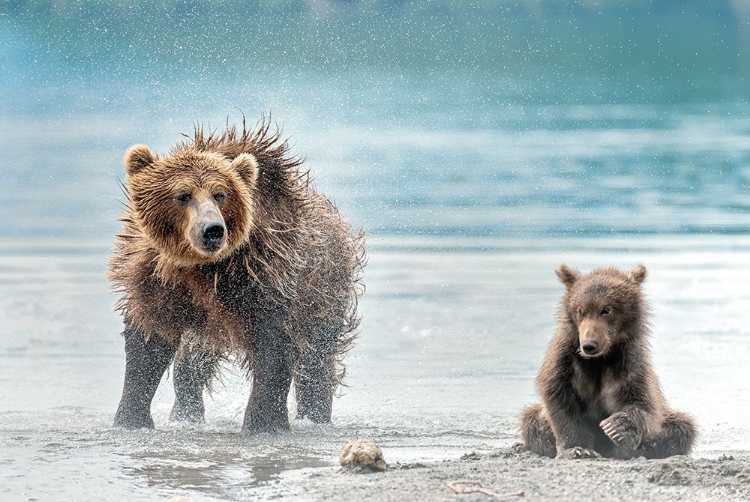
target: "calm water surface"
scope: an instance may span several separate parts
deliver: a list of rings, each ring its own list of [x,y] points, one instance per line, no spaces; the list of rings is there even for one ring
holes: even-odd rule
[[[485,12],[407,8],[372,14],[316,16],[292,13],[256,20],[225,14],[139,10],[84,10],[71,6],[29,14],[1,10],[0,135],[0,327],[0,500],[163,500],[178,494],[197,500],[248,500],[292,491],[294,470],[335,465],[340,444],[356,436],[377,440],[391,462],[442,459],[513,443],[519,410],[536,400],[533,380],[554,327],[561,287],[553,273],[561,261],[585,270],[605,263],[628,267],[640,261],[650,267],[645,289],[652,303],[654,361],[671,404],[695,414],[703,431],[696,454],[710,456],[750,449],[749,329],[750,306],[750,109],[747,83],[750,33],[746,11],[717,1],[713,10],[682,7],[642,13],[637,9],[601,12],[581,7],[549,12],[519,9]],[[251,121],[270,109],[316,176],[318,188],[333,197],[349,221],[370,234],[361,337],[348,359],[349,373],[330,426],[294,422],[290,435],[246,437],[238,433],[249,389],[238,369],[228,366],[207,405],[207,425],[190,429],[168,422],[172,383],[167,375],[153,405],[157,431],[120,432],[109,428],[120,395],[124,366],[121,324],[104,276],[120,209],[123,151],[136,142],[164,152],[199,120],[213,126],[241,119],[239,107]]]

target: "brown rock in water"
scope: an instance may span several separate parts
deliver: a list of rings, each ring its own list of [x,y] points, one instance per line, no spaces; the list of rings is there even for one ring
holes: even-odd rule
[[[340,455],[340,463],[342,467],[358,470],[364,472],[376,472],[385,471],[387,467],[382,451],[374,442],[358,439],[345,443],[342,447]]]

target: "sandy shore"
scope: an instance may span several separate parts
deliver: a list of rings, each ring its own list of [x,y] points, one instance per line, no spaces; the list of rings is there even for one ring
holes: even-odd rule
[[[516,446],[486,454],[469,453],[457,460],[449,460],[428,464],[393,464],[387,472],[363,474],[337,468],[313,469],[301,472],[291,483],[281,483],[273,497],[312,500],[350,501],[354,500],[387,501],[407,500],[462,501],[491,500],[499,497],[484,493],[454,493],[447,484],[460,480],[470,480],[480,483],[483,488],[498,495],[509,494],[505,500],[596,501],[665,501],[750,500],[750,453],[735,457],[723,456],[717,459],[695,459],[682,456],[661,460],[636,459],[628,461],[603,459],[589,460],[554,460],[543,458],[529,452],[519,452]]]

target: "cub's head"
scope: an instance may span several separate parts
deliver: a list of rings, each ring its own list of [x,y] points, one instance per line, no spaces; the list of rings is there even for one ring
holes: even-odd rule
[[[130,203],[136,223],[158,251],[180,266],[192,266],[218,261],[228,256],[246,241],[253,226],[253,197],[258,175],[258,164],[252,155],[244,153],[232,159],[216,153],[185,149],[160,158],[144,145],[135,145],[125,155],[125,165]]]
[[[598,268],[585,275],[563,264],[557,269],[557,276],[567,289],[563,298],[561,316],[569,321],[575,326],[578,335],[579,353],[583,358],[593,358],[606,355],[614,344],[625,341],[639,332],[647,314],[641,286],[647,275],[646,267],[640,263],[627,272],[614,267]]]

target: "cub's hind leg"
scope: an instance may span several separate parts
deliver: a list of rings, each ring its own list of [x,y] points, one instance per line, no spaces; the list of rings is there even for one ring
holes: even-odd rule
[[[638,450],[638,454],[650,459],[655,459],[664,458],[675,455],[687,455],[691,452],[697,436],[697,428],[693,419],[687,414],[673,410],[669,410],[665,416],[661,433],[657,436],[644,438],[640,448]]]

